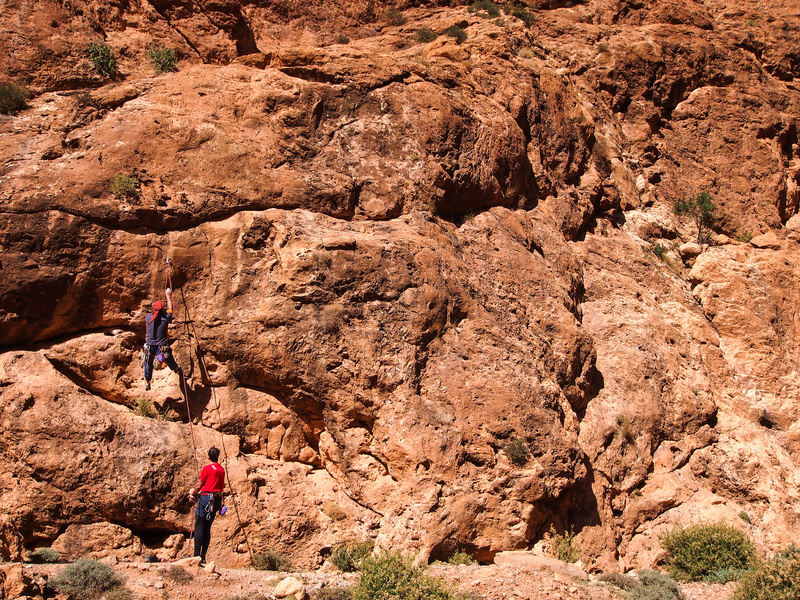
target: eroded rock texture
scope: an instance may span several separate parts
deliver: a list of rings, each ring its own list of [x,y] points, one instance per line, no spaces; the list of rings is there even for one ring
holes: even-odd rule
[[[184,492],[195,482],[192,433],[202,458],[210,444],[221,446],[230,475],[230,515],[214,524],[212,554],[226,565],[247,564],[248,551],[283,550],[301,564],[319,565],[336,542],[365,538],[439,559],[460,548],[487,562],[499,551],[534,547],[550,528],[576,531],[585,560],[597,568],[649,566],[660,558],[658,535],[673,524],[725,519],[748,531],[766,551],[785,546],[798,537],[798,269],[800,10],[793,2],[707,1],[531,3],[529,24],[508,13],[496,18],[452,3],[406,3],[403,24],[379,2],[94,3],[13,1],[1,12],[4,72],[34,92],[27,109],[0,121],[2,285],[0,292],[0,478],[0,557],[13,559],[38,546],[54,544],[67,553],[176,555],[191,524]],[[138,360],[145,313],[164,287],[166,257],[175,261],[175,354],[190,378],[187,408],[175,374],[160,370],[147,394]],[[719,218],[706,245],[695,245],[696,229],[671,211],[676,200],[710,192]],[[91,40],[108,44],[118,57],[120,76],[110,82],[93,71],[84,49]],[[156,44],[174,48],[181,59],[178,72],[154,76],[145,52]],[[115,193],[112,182],[119,174],[142,182],[137,194]],[[442,32],[455,24],[468,34],[462,44]],[[508,448],[521,440],[530,449],[527,461]],[[441,35],[422,43],[417,33],[424,26]]]

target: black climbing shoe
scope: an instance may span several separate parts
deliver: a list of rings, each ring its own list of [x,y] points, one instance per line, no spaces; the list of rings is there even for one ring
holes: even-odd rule
[[[148,381],[145,388],[147,392],[148,391],[151,389],[151,385]]]

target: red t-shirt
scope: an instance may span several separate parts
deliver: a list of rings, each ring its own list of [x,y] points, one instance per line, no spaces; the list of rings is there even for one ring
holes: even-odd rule
[[[224,489],[225,473],[224,469],[217,463],[212,463],[207,465],[202,469],[200,477],[201,488],[199,493],[214,492],[222,493]]]

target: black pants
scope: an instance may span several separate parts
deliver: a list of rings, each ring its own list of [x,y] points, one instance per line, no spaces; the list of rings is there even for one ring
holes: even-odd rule
[[[200,494],[195,512],[194,551],[194,556],[200,556],[204,563],[206,559],[206,555],[210,542],[210,534],[211,526],[219,509],[218,502],[214,495]]]

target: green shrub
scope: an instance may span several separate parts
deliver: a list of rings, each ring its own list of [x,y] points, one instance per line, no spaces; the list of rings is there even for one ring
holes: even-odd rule
[[[660,259],[662,259],[664,255],[667,250],[667,247],[659,243],[652,246],[652,252]]]
[[[527,442],[520,438],[513,438],[503,446],[503,450],[507,455],[512,464],[519,466],[525,465],[528,461],[530,457],[530,451]]]
[[[630,595],[630,600],[683,600],[684,597],[675,581],[667,575],[651,570],[642,570],[638,572],[640,585],[634,587]]]
[[[800,549],[795,544],[777,554],[774,558],[761,564],[746,572],[737,586],[734,596],[734,600],[797,600],[800,596]]]
[[[453,565],[470,565],[475,564],[475,560],[466,552],[461,550],[457,550],[447,559],[447,563]]]
[[[744,511],[739,512],[739,517],[744,521],[748,523],[751,523],[751,519],[748,513]]]
[[[466,40],[468,36],[466,31],[457,25],[453,25],[444,30],[444,35],[455,38],[457,44],[461,44]]]
[[[291,559],[284,554],[277,552],[268,551],[264,552],[253,552],[251,563],[252,567],[258,570],[279,571],[289,571],[291,568]]]
[[[331,555],[331,563],[338,569],[343,572],[354,572],[358,570],[363,560],[372,552],[374,545],[372,541],[359,542],[355,541],[351,541],[335,546]]]
[[[26,101],[28,96],[27,91],[22,87],[15,83],[9,82],[0,83],[0,114],[15,114],[27,107]]]
[[[137,177],[133,176],[125,176],[118,174],[112,178],[110,187],[113,194],[119,198],[138,199],[141,194],[140,190],[141,184]]]
[[[321,588],[314,598],[314,600],[352,600],[353,596],[353,588],[343,586],[339,587]]]
[[[668,555],[665,563],[670,573],[676,578],[687,581],[700,581],[718,577],[720,572],[730,572],[747,570],[756,562],[756,554],[753,542],[740,530],[721,522],[714,524],[700,524],[685,528],[679,526],[662,536],[660,541]]]
[[[28,562],[37,564],[48,563],[57,563],[60,558],[59,552],[55,549],[47,547],[45,548],[39,548],[28,554]]]
[[[156,74],[159,74],[177,71],[177,57],[175,53],[171,48],[163,47],[154,47],[147,50],[147,56],[154,68]]]
[[[335,38],[335,43],[338,44],[344,45],[349,44],[351,40],[350,39],[349,37],[343,34],[338,34]]]
[[[165,578],[175,583],[182,585],[187,584],[193,580],[193,575],[184,568],[178,565],[170,565],[163,574]]]
[[[752,232],[746,231],[738,234],[736,240],[743,243],[748,243],[752,240],[753,236]]]
[[[105,77],[112,78],[116,76],[117,72],[117,65],[115,56],[108,45],[92,42],[87,46],[86,51],[96,71]]]
[[[416,32],[416,38],[418,42],[423,43],[428,43],[433,41],[438,38],[438,34],[428,27],[423,27]]]
[[[406,24],[408,22],[408,18],[404,14],[402,11],[395,7],[391,7],[386,10],[385,17],[386,22],[391,25],[398,26]]]
[[[536,16],[528,10],[525,6],[519,5],[510,6],[505,4],[504,11],[516,18],[522,20],[529,28],[536,20]]]
[[[679,216],[688,216],[693,220],[697,228],[697,243],[702,243],[706,240],[708,231],[713,227],[717,220],[715,213],[716,207],[712,199],[711,195],[706,192],[701,192],[698,196],[692,199],[682,199],[677,202],[674,207],[674,213]]]
[[[414,567],[410,557],[405,557],[399,553],[385,552],[377,556],[369,556],[362,562],[360,579],[354,590],[353,600],[455,600],[456,595],[444,581],[428,576],[422,568]]]
[[[51,578],[48,585],[60,593],[82,600],[93,600],[102,596],[109,598],[113,594],[116,599],[120,599],[130,594],[124,587],[124,579],[109,566],[93,560],[83,558],[67,566],[55,577]]]
[[[551,551],[554,557],[562,561],[569,563],[575,562],[579,559],[580,555],[579,551],[574,543],[575,536],[570,526],[570,530],[562,535],[555,532],[554,526],[551,526],[549,532],[551,536]]]
[[[157,416],[157,412],[154,407],[153,403],[151,399],[145,396],[138,397],[136,408],[134,413],[139,416],[149,418],[153,418]]]
[[[498,7],[490,0],[476,0],[467,10],[472,13],[478,13],[481,11],[486,11],[488,17],[496,17],[500,16],[500,11]]]

